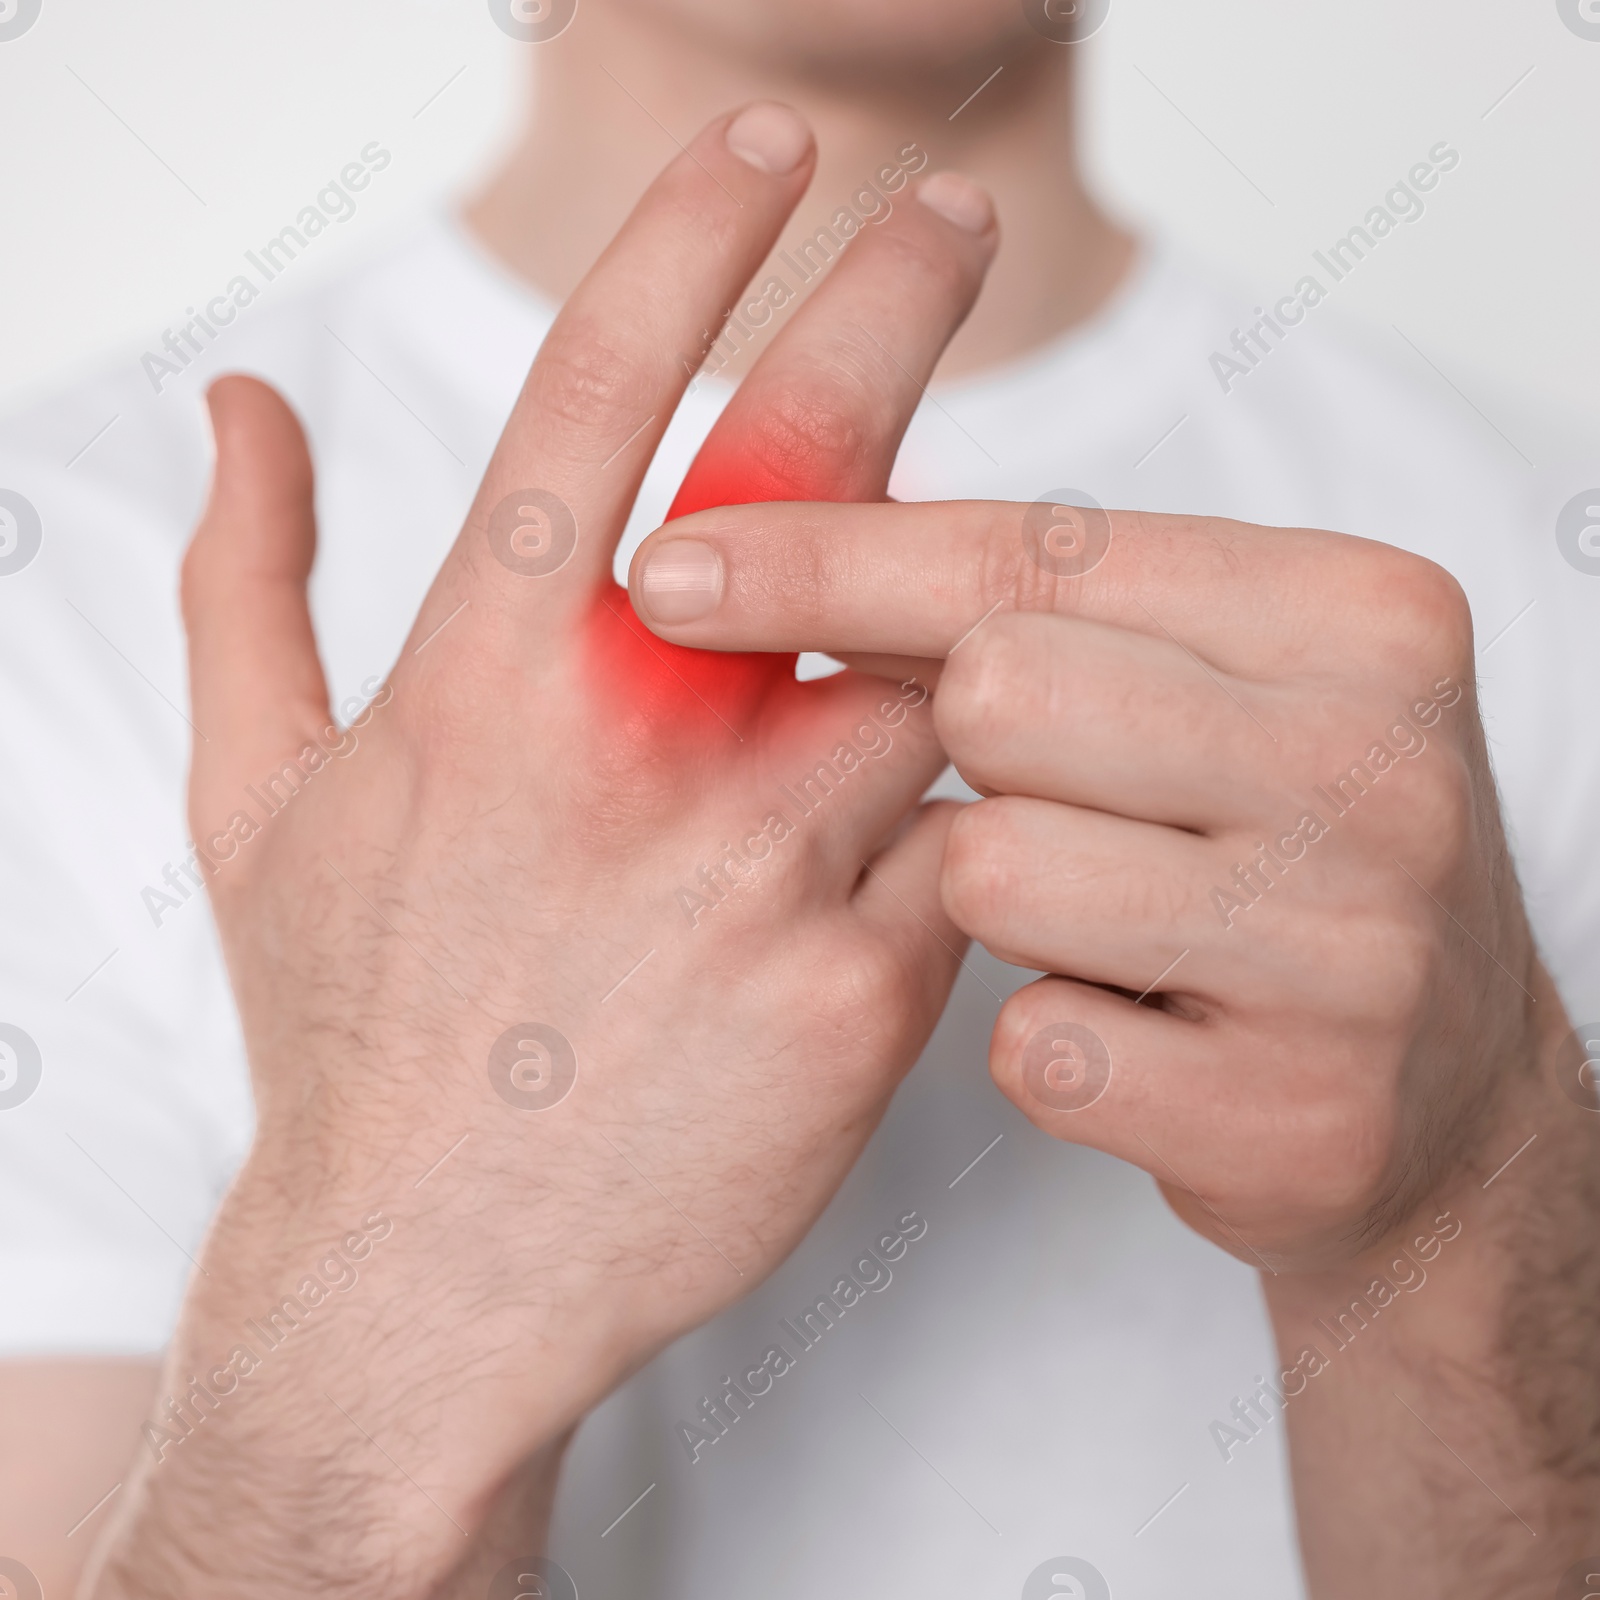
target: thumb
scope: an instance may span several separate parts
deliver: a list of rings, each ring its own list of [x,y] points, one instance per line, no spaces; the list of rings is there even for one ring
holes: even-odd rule
[[[932,801],[918,807],[877,855],[865,863],[851,903],[859,916],[894,951],[908,980],[907,994],[925,1025],[921,1041],[930,1035],[947,1000],[970,941],[952,920],[943,904],[940,881],[945,846],[951,826],[964,807],[951,801]]]
[[[188,641],[192,714],[197,734],[190,780],[190,821],[196,843],[246,806],[245,786],[259,785],[331,723],[327,690],[307,607],[306,586],[316,547],[312,465],[301,424],[275,390],[251,377],[227,376],[214,383],[206,394],[217,452],[210,497],[183,563],[180,598]]]

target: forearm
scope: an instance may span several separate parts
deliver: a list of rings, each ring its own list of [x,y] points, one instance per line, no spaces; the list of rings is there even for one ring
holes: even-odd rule
[[[287,1202],[288,1185],[247,1174],[228,1201],[203,1255],[126,1490],[88,1590],[97,1600],[173,1600],[225,1591],[232,1595],[447,1596],[520,1556],[542,1555],[543,1530],[575,1398],[601,1386],[579,1341],[556,1330],[553,1294],[544,1309],[476,1294],[467,1245],[440,1206],[375,1207],[370,1183]]]
[[[1338,1272],[1264,1280],[1279,1345],[1300,1535],[1312,1591],[1318,1600],[1383,1600],[1432,1593],[1546,1600],[1567,1568],[1600,1552],[1600,1272],[1600,1119],[1558,1095],[1549,1058],[1564,1028],[1544,1027],[1543,1060],[1510,1091],[1474,1166],[1385,1245]],[[1549,989],[1540,998],[1552,1017],[1560,1002]]]

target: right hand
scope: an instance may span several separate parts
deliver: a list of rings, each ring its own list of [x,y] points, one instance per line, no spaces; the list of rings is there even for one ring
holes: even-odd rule
[[[365,1592],[366,1562],[421,1594],[462,1552],[457,1531],[412,1494],[385,1456],[467,1531],[526,1453],[558,1437],[633,1367],[756,1285],[792,1248],[837,1188],[935,1024],[964,944],[940,907],[937,872],[952,808],[917,804],[943,763],[922,692],[853,673],[800,685],[785,658],[706,656],[655,641],[635,620],[609,569],[633,497],[705,341],[769,250],[812,173],[811,137],[788,112],[759,107],[753,121],[779,156],[764,169],[733,152],[721,117],[657,180],[547,336],[467,518],[353,754],[321,766],[209,883],[247,1043],[258,1111],[258,1138],[207,1245],[168,1371],[172,1393],[219,1362],[339,1237],[379,1210],[394,1224],[351,1291],[313,1313],[246,1384],[275,1394],[223,1404],[142,1485],[146,1508],[197,1471],[228,1475],[230,1593]],[[883,498],[896,446],[941,348],[969,308],[996,242],[992,219],[974,232],[908,200],[864,235],[762,358],[706,445],[681,499]],[[315,544],[310,461],[297,421],[265,385],[235,377],[213,387],[216,483],[183,572],[197,742],[190,789],[193,837],[212,858],[228,851],[228,822],[305,746],[328,746],[331,716],[304,595]],[[539,571],[551,527],[521,508],[553,494],[576,520],[576,548]],[[277,1472],[293,1474],[300,1525],[264,1529],[257,1511]],[[207,1567],[200,1551],[148,1551],[174,1593]],[[804,814],[791,798],[822,761],[834,763],[833,792]],[[570,1049],[577,1081],[539,1095]],[[137,1538],[116,1565],[137,1593]],[[754,860],[733,874],[721,865],[729,843]]]

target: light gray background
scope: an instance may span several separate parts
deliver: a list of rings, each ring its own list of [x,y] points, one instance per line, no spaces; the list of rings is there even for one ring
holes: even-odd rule
[[[1543,412],[1591,446],[1600,429],[1600,48],[1563,25],[1559,0],[1346,0],[1337,7],[1237,0],[1218,6],[1167,0],[1113,0],[1109,23],[1084,47],[1089,164],[1099,186],[1127,216],[1156,223],[1200,254],[1279,294],[1290,289],[1314,250],[1346,232],[1440,138],[1462,151],[1463,164],[1429,199],[1428,211],[1339,288],[1336,316],[1358,318],[1430,381],[1456,385],[1464,419],[1483,430],[1485,449],[1507,448],[1469,406],[1530,450],[1520,414]],[[41,18],[22,38],[0,43],[0,408],[9,409],[112,353],[139,353],[190,305],[221,290],[245,249],[278,231],[367,140],[382,140],[396,160],[361,198],[361,209],[293,266],[293,283],[306,284],[426,200],[465,188],[513,132],[526,55],[493,27],[484,0],[297,0],[166,0],[155,9],[93,0],[44,0]],[[640,111],[641,134],[673,147]]]

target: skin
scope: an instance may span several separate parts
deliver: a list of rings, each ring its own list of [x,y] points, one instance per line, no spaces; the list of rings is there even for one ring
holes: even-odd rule
[[[537,83],[524,138],[466,213],[473,232],[513,270],[557,300],[570,293],[682,135],[732,105],[760,95],[793,104],[817,130],[817,177],[778,240],[788,250],[807,238],[909,141],[929,155],[929,169],[956,168],[992,194],[1005,243],[967,320],[952,338],[937,371],[946,378],[1014,359],[1096,312],[1121,282],[1135,253],[1134,240],[1096,203],[1076,165],[1074,50],[1042,40],[1026,24],[1017,0],[843,0],[798,7],[757,0],[583,0],[578,18],[561,36],[529,52]],[[742,373],[750,357],[743,349],[723,372]],[[998,67],[1002,75],[950,119]],[[781,316],[757,336],[757,350],[775,330]]]
[[[1517,964],[1527,955],[1520,912],[1504,886],[1476,908],[1491,922],[1464,920],[1541,999],[1537,1022],[1507,1020],[1523,1000],[1506,998],[1510,1013],[1487,1002],[1488,1045],[1472,1057],[1473,1114],[1440,1107],[1438,1027],[1444,1006],[1394,1006],[1385,1035],[1390,1046],[1378,1069],[1359,1077],[1361,1106],[1334,1108],[1365,1129],[1386,1160],[1367,1159],[1345,1180],[1313,1168],[1317,1183],[1295,1188],[1284,1213],[1292,1226],[1273,1221],[1272,1182],[1288,1183],[1289,1160],[1277,1162],[1242,1196],[1227,1171],[1210,1170],[1210,1140],[1181,1140],[1169,1149],[1123,1095],[1137,1060],[1117,1041],[1115,1097],[1050,1129],[1093,1142],[1122,1140],[1139,1160],[1140,1130],[1183,1170],[1182,1177],[1143,1154],[1184,1214],[1235,1254],[1260,1249],[1277,1268],[1266,1284],[1288,1366],[1312,1322],[1365,1286],[1368,1265],[1383,1258],[1390,1238],[1404,1236],[1401,1197],[1423,1180],[1402,1181],[1415,1164],[1431,1177],[1420,1211],[1449,1201],[1464,1230],[1432,1267],[1429,1293],[1379,1321],[1289,1408],[1304,1540],[1317,1594],[1548,1593],[1554,1559],[1524,1562],[1516,1544],[1529,1536],[1440,1445],[1392,1404],[1391,1392],[1405,1393],[1420,1414],[1472,1463],[1508,1461],[1504,1479],[1485,1471],[1496,1491],[1538,1530],[1541,1552],[1571,1538],[1571,1528],[1582,1525],[1585,1475],[1596,1469],[1594,1372],[1582,1332],[1600,1298],[1592,1267],[1564,1241],[1584,1237],[1595,1212],[1592,1148],[1567,1108],[1553,1107],[1531,1087],[1561,1027],[1536,966]],[[780,9],[744,0],[665,0],[619,4],[587,0],[582,24],[530,55],[548,69],[529,134],[470,213],[478,234],[516,270],[554,295],[566,296],[622,220],[628,206],[672,146],[638,101],[678,133],[752,92],[776,92],[805,109],[823,135],[824,155],[812,193],[778,242],[812,234],[834,203],[909,138],[916,137],[936,165],[956,164],[982,178],[994,194],[1008,244],[965,326],[951,342],[938,370],[948,375],[1015,356],[1095,310],[1125,271],[1132,245],[1090,201],[1075,170],[1071,130],[1071,51],[1043,45],[1018,28],[1016,7],[996,0],[932,7],[887,0]],[[120,1441],[131,1437],[129,1401],[106,1390],[111,1368],[60,1364],[29,1373],[23,1381],[34,1393],[50,1396],[48,1410],[58,1423],[49,1450],[28,1449],[25,1474],[64,1504],[87,1507],[120,1475],[105,1472],[106,1461],[126,1454]],[[437,1592],[484,1592],[481,1580],[517,1542],[503,1533],[518,1510],[536,1516],[546,1503],[563,1432],[548,1423],[514,1445],[500,1442],[500,1458],[519,1456],[498,1485],[486,1488],[468,1522],[474,1537],[440,1569]],[[1263,1019],[1230,984],[1225,961],[1206,987],[1168,984],[1152,998],[1161,1008],[1138,1026],[1192,1026],[1258,1052],[1304,1042],[1292,1018]],[[235,486],[256,472],[255,508],[274,505],[274,477],[298,447],[282,420],[260,396],[219,397],[219,440]],[[969,928],[1001,950],[1071,972],[1091,984],[1116,982],[1077,970],[1074,944],[1035,906],[982,906],[972,894],[949,905]],[[162,1516],[192,1521],[196,1513],[221,1510],[224,1528],[237,1506],[213,1506],[218,1485],[203,1471],[196,1445],[226,1432],[213,1420],[174,1455],[194,1462],[182,1487],[151,1494],[121,1527],[114,1549],[125,1552],[159,1536]],[[1380,859],[1387,799],[1334,836],[1228,935],[1231,940],[1267,918],[1282,918],[1290,892],[1310,894],[1330,850],[1365,852],[1367,866]],[[239,1316],[260,1314],[265,1284],[281,1289],[280,1263],[244,1250],[237,1280],[215,1287],[226,1310],[192,1307],[186,1333],[192,1346],[211,1314],[233,1333]],[[1095,804],[1054,792],[1049,775],[1001,774],[979,787],[1066,813],[1101,812],[1150,829],[1177,832],[1171,823],[1121,811],[1113,796]],[[1127,911],[1093,903],[1092,885],[1084,883],[1073,926],[1088,927],[1097,913],[1121,931],[1120,957],[1138,969],[1124,988],[1142,990],[1164,963],[1142,961],[1161,952],[1140,942]],[[1285,1107],[1225,1084],[1212,1060],[1217,1097],[1200,1110],[1203,1123],[1216,1135],[1219,1105],[1242,1111],[1257,1127],[1270,1124]],[[963,823],[963,849],[998,869],[1026,835],[988,822]],[[307,559],[302,511],[280,508],[262,527],[294,523],[301,531],[278,534],[300,553],[288,562],[290,581],[268,585],[288,613],[296,612],[294,562]],[[8,1548],[44,1551],[34,1569],[60,1574],[50,1593],[70,1582],[74,1552],[50,1545],[51,1536],[26,1528]],[[401,1385],[417,1378],[436,1351],[408,1351],[418,1364],[374,1368],[371,1348],[361,1347],[360,1377],[381,1392],[386,1376]],[[268,1182],[259,1213],[236,1201],[228,1213],[250,1241],[253,1215],[262,1229],[283,1227],[282,1197]],[[241,1429],[215,1449],[210,1464],[235,1469],[275,1444]],[[1470,1173],[1488,1173],[1527,1136],[1525,1130],[1539,1132],[1539,1168],[1520,1160],[1486,1190],[1475,1190]],[[291,1237],[317,1250],[353,1219],[330,1212],[299,1217]],[[287,1426],[309,1422],[293,1410],[294,1385],[282,1368],[267,1373]],[[996,1076],[1015,1090],[1015,1034],[997,1036]],[[1006,76],[952,123],[946,114],[1000,63]],[[974,604],[960,625],[921,646],[920,655],[938,656],[984,608]],[[1166,610],[1153,599],[1150,607],[1200,654],[1207,655],[1183,627],[1181,606]],[[386,1123],[382,1140],[360,1135],[391,1162],[402,1135]],[[240,701],[227,715],[244,727],[260,722],[264,706]],[[368,950],[377,934],[376,922],[362,930],[346,924],[346,946]],[[862,634],[861,665],[903,666],[875,659],[885,640]],[[1068,991],[1091,1007],[1103,1003],[1107,991],[1077,982]],[[254,1512],[282,1510],[280,1528],[301,1532],[297,1507],[275,1508],[256,1502]],[[1469,946],[1455,954],[1478,965],[1490,989],[1507,990]],[[1382,905],[1414,924],[1417,906],[1397,902],[1390,883]],[[1481,771],[1469,761],[1478,822],[1486,817]],[[1443,988],[1463,978],[1460,962],[1433,968]],[[1299,1025],[1325,1041],[1328,1020],[1300,1014]],[[1065,716],[1060,706],[1035,707],[1040,729]],[[215,602],[231,624],[250,597]],[[750,647],[781,649],[784,630],[776,627]],[[965,749],[959,759],[981,780],[984,756]],[[1333,590],[1330,615],[1349,585],[1364,581],[1347,573]],[[1060,847],[1048,824],[1027,848]],[[1502,859],[1493,825],[1481,861]],[[257,1297],[229,1305],[225,1291],[247,1286]],[[1410,1100],[1394,1094],[1418,1081],[1432,1092]],[[1457,904],[1427,872],[1412,866],[1448,904]],[[951,691],[944,687],[934,702],[942,725]],[[1423,766],[1406,764],[1403,780],[1414,789]],[[129,1397],[152,1379],[145,1373],[120,1392]],[[364,1424],[393,1448],[393,1438],[364,1415]],[[340,1474],[350,1469],[350,1457],[321,1464]],[[1163,907],[1170,903],[1173,884],[1156,883]],[[1192,1170],[1183,1157],[1191,1141],[1201,1162]],[[1069,823],[1062,835],[1076,849],[1082,837]],[[1273,976],[1293,991],[1293,974],[1274,969]],[[344,1344],[316,1328],[307,1339]],[[1497,1560],[1514,1564],[1505,1576],[1492,1571]],[[1340,746],[1334,762],[1344,766],[1352,753]],[[1435,944],[1445,944],[1450,930],[1435,927]],[[1035,640],[1036,661],[1054,658]],[[1251,1144],[1248,1172],[1264,1146]],[[175,1478],[170,1461],[161,1470],[168,1486]],[[1135,618],[1122,632],[1149,631]],[[1203,1004],[1212,1008],[1191,1017],[1185,1007]],[[1021,593],[1012,594],[1018,610],[1030,609]],[[1372,1173],[1381,1166],[1385,1177],[1375,1190]],[[257,1162],[246,1178],[271,1172]],[[480,1443],[469,1426],[468,1453]],[[459,1360],[460,1333],[448,1347]],[[1024,1034],[1031,1017],[1013,1017]],[[1323,1087],[1335,1077],[1323,1063]],[[15,1387],[14,1368],[0,1382]],[[117,1592],[114,1571],[105,1592]]]
[[[158,1373],[149,1361],[14,1361],[0,1364],[0,1416],[5,1417],[4,1446],[0,1448],[0,1551],[32,1571],[47,1596],[69,1594],[107,1513],[94,1506],[125,1476],[132,1442],[150,1407]]]
[[[814,180],[773,250],[813,235],[843,199],[910,140],[930,155],[929,167],[957,167],[978,179],[993,196],[1008,243],[969,315],[938,360],[941,376],[977,369],[1018,356],[1093,313],[1117,287],[1133,255],[1134,242],[1093,200],[1076,169],[1072,51],[1044,43],[1026,29],[1012,0],[830,0],[826,6],[779,7],[762,0],[583,0],[581,19],[556,40],[527,52],[538,86],[522,136],[466,213],[469,227],[516,273],[562,301],[573,291],[676,146],[652,115],[681,137],[730,106],[758,97],[777,97],[801,108],[820,136]],[[157,1384],[158,1362],[76,1361],[0,1364],[0,1394],[49,1395],[45,1409],[58,1420],[47,1447],[0,1436],[0,1468],[64,1505],[88,1507],[112,1486],[136,1443],[135,1406],[108,1398],[126,1378],[129,1393]],[[48,1593],[71,1592],[98,1519],[66,1543],[53,1518],[20,1511],[6,1547],[42,1577]],[[1001,64],[1004,76],[951,122],[948,115]],[[753,352],[742,349],[724,371],[732,377],[747,369]],[[753,348],[763,348],[783,319],[775,319]]]
[[[1035,508],[996,502],[931,506],[768,506],[704,512],[651,535],[634,559],[633,595],[664,638],[711,649],[806,646],[933,679],[935,727],[958,769],[985,797],[956,819],[941,868],[941,900],[956,926],[1003,958],[1048,973],[1002,1007],[989,1060],[996,1083],[1041,1129],[1144,1166],[1188,1225],[1261,1271],[1286,1375],[1315,1347],[1288,1407],[1302,1546],[1317,1596],[1452,1594],[1540,1596],[1600,1538],[1600,1371],[1587,1330],[1600,1303],[1600,1270],[1584,1245],[1600,1215],[1600,1161],[1591,1116],[1554,1087],[1569,1024],[1534,947],[1507,850],[1475,701],[1471,620],[1463,594],[1443,568],[1390,547],[1333,534],[1123,512],[1102,523],[1061,510],[1060,561],[1041,561]],[[696,620],[653,618],[651,565],[700,553],[716,562],[715,602]],[[1112,1064],[1097,1098],[1070,1099],[1091,1053],[1055,1085],[1028,1064],[1064,1023],[1092,1030]],[[1259,856],[1269,840],[1284,860],[1239,885],[1236,868]],[[1370,763],[1360,791],[1328,788],[1357,761]],[[1432,1283],[1414,1303],[1403,1289],[1425,1262]],[[1340,1330],[1332,1325],[1357,1296],[1364,1311]],[[1501,1170],[1534,1137],[1537,1154]]]
[[[337,1243],[361,1264],[359,1286],[304,1315],[224,1403],[165,1412],[120,1501],[89,1592],[113,1596],[236,1595],[479,1593],[546,1511],[563,1440],[626,1374],[758,1283],[799,1240],[843,1179],[939,1016],[965,944],[938,903],[937,870],[955,807],[917,803],[942,764],[923,687],[851,673],[804,685],[763,658],[698,657],[722,674],[690,687],[660,664],[664,647],[620,615],[610,562],[638,484],[688,376],[678,354],[757,265],[811,175],[810,133],[791,111],[754,113],[793,150],[784,171],[761,171],[734,152],[747,120],[718,117],[654,184],[547,336],[466,522],[352,751],[320,767],[263,833],[233,846],[225,830],[244,787],[327,734],[330,715],[304,594],[315,546],[310,460],[294,415],[256,380],[224,379],[211,392],[218,456],[212,497],[183,568],[198,745],[190,782],[193,836],[219,865],[209,885],[249,1049],[259,1134],[206,1244],[160,1386],[180,1398],[194,1375],[231,1395],[228,1358]],[[702,452],[691,492],[746,457],[755,486],[881,497],[898,442],[944,340],[970,304],[998,237],[982,193],[957,179],[923,185],[970,226],[914,200],[871,237],[774,344]],[[750,840],[779,793],[844,742],[871,747],[821,817],[780,835],[689,916],[680,893],[728,839]],[[496,558],[495,507],[527,501],[529,485],[559,495],[576,517],[577,546],[558,570],[527,576]],[[506,1099],[541,1086],[536,1024],[556,1026],[577,1059],[576,1083],[533,1108]],[[860,316],[872,319],[877,355],[837,364]],[[797,434],[798,422],[836,415],[849,425]]]

